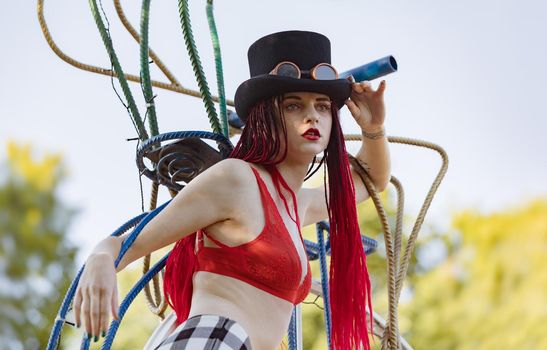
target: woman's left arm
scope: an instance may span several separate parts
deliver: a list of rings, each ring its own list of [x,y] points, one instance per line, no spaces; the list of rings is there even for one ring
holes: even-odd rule
[[[384,127],[385,115],[384,93],[386,86],[385,80],[382,80],[377,89],[373,89],[370,82],[366,81],[359,83],[354,83],[352,89],[352,93],[346,104],[351,113],[361,130],[362,136],[362,143],[360,148],[356,155],[357,158],[366,164],[366,169],[376,188],[380,192],[384,190],[390,181],[391,166],[389,149]],[[359,203],[367,199],[369,194],[356,171],[352,168],[352,173],[355,186],[356,198],[356,202]]]

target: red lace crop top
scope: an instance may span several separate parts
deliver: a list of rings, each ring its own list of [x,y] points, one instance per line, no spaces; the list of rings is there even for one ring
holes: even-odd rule
[[[205,229],[197,232],[198,246],[196,271],[205,271],[236,278],[253,286],[292,303],[296,305],[304,300],[311,287],[311,269],[308,261],[307,273],[302,284],[300,284],[303,268],[296,248],[272,198],[264,182],[255,168],[251,167],[257,180],[265,217],[265,225],[261,232],[254,240],[231,248],[206,234]],[[206,247],[203,243],[203,234],[220,247]],[[297,218],[297,224],[302,244],[303,240],[300,231],[300,226]]]

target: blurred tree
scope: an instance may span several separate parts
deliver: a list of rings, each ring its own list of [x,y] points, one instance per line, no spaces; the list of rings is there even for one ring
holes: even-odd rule
[[[539,199],[519,208],[511,208],[499,213],[484,215],[471,211],[464,211],[456,215],[453,220],[454,232],[444,236],[453,238],[447,242],[447,257],[444,261],[420,276],[416,277],[412,302],[402,309],[410,324],[409,341],[417,349],[547,349],[547,334],[544,327],[547,322],[547,270],[544,265],[547,260],[547,199]]]
[[[0,337],[5,348],[14,349],[42,349],[46,347],[51,325],[73,273],[76,248],[66,239],[66,233],[70,219],[74,212],[63,205],[58,198],[57,191],[64,176],[60,155],[47,154],[40,159],[34,159],[30,145],[20,146],[10,141],[7,147],[7,158],[0,170],[0,303],[2,310],[0,314]]]

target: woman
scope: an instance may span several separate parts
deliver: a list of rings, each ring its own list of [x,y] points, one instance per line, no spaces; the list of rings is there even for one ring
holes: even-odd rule
[[[369,165],[369,173],[379,191],[389,183],[390,161],[383,125],[385,117],[383,98],[385,87],[384,80],[375,91],[368,82],[354,83],[337,77],[336,71],[330,64],[330,41],[324,36],[314,32],[290,31],[271,34],[258,40],[250,48],[248,54],[251,78],[240,85],[235,96],[236,111],[246,125],[231,157],[212,166],[189,183],[158,216],[147,225],[119,264],[118,271],[137,258],[177,241],[167,264],[165,278],[165,291],[180,324],[158,349],[216,349],[220,348],[266,350],[277,349],[288,326],[292,310],[309,293],[311,276],[299,227],[329,218],[331,227],[331,258],[330,282],[333,346],[337,349],[369,348],[364,308],[370,307],[370,285],[356,217],[355,205],[370,196],[354,171],[349,167],[337,110],[346,104],[363,133],[363,144],[356,156]],[[84,323],[86,332],[95,339],[108,328],[109,312],[116,318],[118,306],[114,261],[118,255],[123,238],[108,237],[97,245],[88,259],[77,290],[74,306],[78,325]],[[303,189],[302,184],[315,157],[323,152],[329,181],[321,188]]]

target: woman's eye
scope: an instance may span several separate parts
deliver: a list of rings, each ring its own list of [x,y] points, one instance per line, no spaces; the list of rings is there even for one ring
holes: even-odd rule
[[[330,105],[324,104],[320,104],[318,107],[319,110],[322,111],[330,111]]]
[[[291,111],[297,110],[299,106],[296,104],[289,104],[285,106],[285,109]]]

